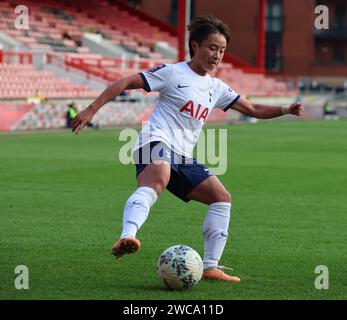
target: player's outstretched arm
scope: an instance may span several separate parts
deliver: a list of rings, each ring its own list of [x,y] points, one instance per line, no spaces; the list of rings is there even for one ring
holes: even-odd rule
[[[258,104],[253,104],[248,100],[244,98],[240,98],[235,104],[232,108],[240,112],[253,117],[261,119],[268,119],[277,117],[282,116],[286,114],[290,114],[298,116],[302,115],[304,111],[304,107],[299,103],[294,103],[288,106],[274,106]]]
[[[124,90],[146,88],[143,80],[139,74],[136,74],[131,76],[121,79],[115,82],[108,87],[86,108],[77,114],[73,121],[72,126],[72,131],[78,134],[92,119],[95,113],[105,104],[116,97]]]

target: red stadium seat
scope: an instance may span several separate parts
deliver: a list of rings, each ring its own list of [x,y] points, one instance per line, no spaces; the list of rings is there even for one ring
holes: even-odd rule
[[[38,90],[42,96],[49,98],[68,97],[79,97],[81,92],[83,92],[85,97],[95,97],[98,93],[82,85],[76,85],[71,82],[69,78],[59,78],[49,71],[38,71],[33,69],[32,65],[26,64],[10,64],[4,63],[0,65],[0,87],[2,88],[0,98],[9,99],[20,98],[24,99],[30,96],[35,96]]]

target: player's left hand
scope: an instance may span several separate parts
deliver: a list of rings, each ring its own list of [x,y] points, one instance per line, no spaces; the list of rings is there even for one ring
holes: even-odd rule
[[[297,102],[293,103],[289,106],[289,113],[293,115],[300,116],[304,113],[304,108],[302,104]]]
[[[72,125],[72,131],[76,133],[77,134],[91,121],[95,113],[94,112],[90,105],[89,107],[88,107],[77,114],[77,115],[74,119]]]

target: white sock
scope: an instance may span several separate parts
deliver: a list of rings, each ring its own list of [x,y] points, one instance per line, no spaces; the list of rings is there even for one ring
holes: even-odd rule
[[[231,203],[225,202],[217,202],[210,205],[209,206],[207,215],[203,226],[204,244],[205,248],[204,249],[203,268],[205,269],[215,267],[217,267],[225,246],[228,235],[228,229],[230,218]]]
[[[137,189],[129,198],[126,203],[124,208],[123,219],[123,228],[120,240],[128,236],[135,237],[137,232],[142,225],[148,217],[149,211],[152,206],[156,201],[158,197],[157,193],[153,188],[142,186]]]

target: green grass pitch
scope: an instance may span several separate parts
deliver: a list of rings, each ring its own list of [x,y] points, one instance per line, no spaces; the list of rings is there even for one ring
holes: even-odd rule
[[[228,171],[219,177],[234,197],[229,238],[221,263],[234,269],[233,273],[243,280],[237,284],[202,281],[191,290],[183,292],[168,291],[162,288],[156,274],[157,259],[163,250],[175,244],[187,244],[203,254],[202,225],[207,209],[204,205],[192,202],[185,204],[165,190],[153,208],[147,221],[138,234],[143,246],[136,254],[126,256],[117,261],[110,254],[111,245],[120,236],[123,205],[136,186],[134,167],[122,165],[118,159],[118,151],[124,143],[118,141],[119,130],[85,130],[78,137],[67,131],[0,135],[0,299],[206,299],[347,299],[347,121],[263,121],[256,124],[241,124],[228,126]],[[17,265],[26,265],[29,270],[29,290],[17,290],[14,285]],[[329,269],[329,289],[315,289],[315,267],[323,264]]]

